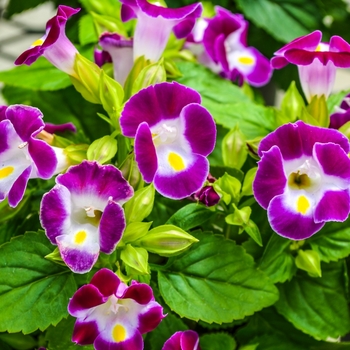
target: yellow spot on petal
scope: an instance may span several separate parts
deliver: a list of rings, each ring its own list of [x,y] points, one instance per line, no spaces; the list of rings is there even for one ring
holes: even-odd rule
[[[241,64],[248,65],[252,65],[254,63],[254,59],[252,57],[242,56],[244,57],[239,57],[238,60]]]
[[[43,44],[44,40],[42,39],[37,39],[37,40],[33,42],[31,46],[33,47],[37,46],[41,46]]]
[[[122,325],[118,324],[114,326],[112,330],[112,337],[115,342],[123,342],[126,338],[126,330]]]
[[[315,51],[317,52],[321,51],[321,45],[320,44],[316,47]]]
[[[86,231],[82,230],[78,232],[77,232],[75,236],[74,241],[76,244],[80,244],[84,243],[85,239],[86,241],[87,235]]]
[[[299,197],[297,201],[297,211],[302,214],[305,215],[308,210],[310,206],[310,204],[307,198],[303,195]]]
[[[12,166],[8,166],[3,168],[0,170],[0,180],[3,179],[7,178],[7,177],[13,173],[14,169]]]
[[[183,159],[179,155],[173,152],[170,152],[168,158],[169,163],[174,170],[177,171],[181,171],[185,169],[186,168]]]

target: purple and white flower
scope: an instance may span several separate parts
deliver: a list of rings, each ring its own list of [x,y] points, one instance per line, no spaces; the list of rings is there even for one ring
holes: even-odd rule
[[[127,77],[133,66],[133,40],[124,38],[116,33],[105,33],[100,36],[99,43],[103,50],[99,55],[95,50],[95,61],[99,62],[106,58],[106,57],[110,56],[113,64],[114,72],[114,79],[123,85]],[[108,56],[104,54],[104,52],[108,53]]]
[[[336,106],[336,111],[332,114],[330,116],[330,123],[329,127],[334,129],[338,129],[345,124],[350,121],[350,94],[346,95],[348,96],[345,96],[341,103],[340,107]]]
[[[43,196],[40,211],[40,220],[47,236],[52,244],[58,245],[62,259],[73,272],[80,273],[85,273],[91,270],[97,259],[100,251],[107,254],[111,254],[120,240],[126,225],[125,221],[124,212],[121,205],[131,198],[133,194],[133,189],[123,177],[120,171],[112,165],[100,165],[95,162],[85,161],[78,165],[70,167],[67,172],[56,177],[56,186]]]
[[[73,333],[72,341],[80,345],[84,345],[93,344],[96,350],[103,350],[107,349],[112,350],[143,350],[143,341],[142,334],[149,332],[156,328],[164,317],[162,306],[155,301],[151,287],[145,284],[133,281],[130,287],[120,281],[117,275],[110,270],[103,268],[96,273],[89,284],[82,286],[74,295],[71,299],[68,306],[68,311],[72,316],[77,318]]]
[[[199,3],[192,4],[181,8],[174,9],[170,8],[166,8],[149,3],[145,0],[121,0],[122,4],[121,17],[124,22],[137,17],[137,23],[134,35],[134,60],[144,55],[146,59],[153,61],[158,61],[162,54],[165,48],[172,30],[177,38],[185,38],[191,31],[195,24],[195,20],[202,14],[202,5]]]
[[[0,106],[0,202],[7,197],[10,207],[16,207],[23,197],[29,178],[37,178],[48,179],[53,176],[58,162],[55,152],[52,147],[45,142],[35,137],[44,129],[45,125],[42,119],[43,115],[39,109],[33,107],[21,105]]]
[[[289,63],[297,65],[301,84],[305,95],[308,101],[311,101],[312,97],[316,95],[319,96],[324,95],[328,97],[333,87],[336,73],[336,68],[346,68],[350,67],[350,45],[345,40],[338,36],[332,36],[329,43],[321,42],[322,37],[322,33],[317,30],[305,36],[300,37],[294,40],[277,51],[271,61],[272,67],[276,69],[280,69],[284,67]]]
[[[47,22],[45,35],[41,38],[35,41],[29,49],[24,52],[16,59],[15,64],[19,65],[23,64],[30,65],[34,62],[41,56],[43,56],[55,66],[64,72],[72,76],[77,77],[74,68],[75,57],[78,52],[75,47],[67,37],[65,33],[65,28],[67,20],[73,15],[80,11],[80,9],[74,9],[68,6],[61,5],[58,6],[57,15],[52,18]]]
[[[295,240],[300,240],[308,238],[318,231],[329,221],[345,221],[349,215],[350,205],[349,187],[350,183],[350,160],[347,155],[350,148],[348,139],[342,134],[336,130],[311,126],[299,121],[293,124],[285,124],[267,136],[261,141],[258,152],[261,159],[258,164],[258,170],[253,185],[254,194],[257,201],[267,212],[269,221],[273,230],[283,237]]]
[[[201,350],[200,346],[199,345],[199,338],[198,334],[194,331],[190,330],[185,330],[187,331],[179,331],[173,334],[165,343],[162,349],[163,350]]]
[[[209,169],[209,163],[206,157],[211,153],[215,146],[216,134],[216,128],[213,118],[205,108],[200,105],[201,99],[197,92],[175,82],[172,83],[162,83],[147,87],[130,98],[121,114],[120,123],[123,135],[135,138],[134,150],[137,164],[145,182],[153,182],[157,191],[168,198],[179,199],[187,197],[201,188],[206,180]]]

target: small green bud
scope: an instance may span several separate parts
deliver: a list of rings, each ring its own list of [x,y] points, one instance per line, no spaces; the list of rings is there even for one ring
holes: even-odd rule
[[[181,71],[180,71],[176,65],[176,63],[171,59],[164,59],[164,66],[166,73],[167,77],[173,79],[181,77],[182,75]]]
[[[65,152],[71,164],[80,164],[83,160],[87,158],[87,151],[89,146],[86,144],[81,144],[77,145],[71,145],[65,148],[64,152]]]
[[[134,222],[140,222],[148,216],[151,212],[153,208],[154,203],[155,191],[154,187],[152,184],[148,186],[140,189],[135,192],[133,197],[126,203],[124,208],[125,210],[125,215],[127,223]]]
[[[301,115],[300,120],[301,120],[308,124],[315,126],[320,126],[319,122],[310,114],[306,107],[304,107],[301,112]]]
[[[251,213],[251,208],[249,207],[245,207],[241,209],[237,209],[236,205],[232,204],[234,211],[233,213],[228,215],[225,219],[226,223],[231,224],[229,225],[243,226],[248,224]]]
[[[122,251],[120,257],[122,261],[133,269],[137,271],[138,274],[149,274],[148,256],[148,252],[144,248],[136,247],[131,246],[133,245],[127,244],[125,248]]]
[[[122,172],[123,176],[135,190],[143,187],[144,182],[142,178],[141,174],[139,170],[133,154],[131,154],[125,159],[120,168],[121,172]]]
[[[114,138],[108,135],[94,141],[89,147],[87,151],[87,159],[91,161],[95,160],[99,162],[101,164],[103,164],[107,162],[114,157],[117,151],[117,140]]]
[[[258,155],[258,149],[260,142],[263,138],[264,137],[257,137],[251,140],[247,140],[246,142],[248,150],[249,155],[254,159],[259,160],[260,158]]]
[[[252,184],[255,178],[258,167],[253,167],[253,168],[249,169],[245,176],[243,183],[241,195],[242,197],[244,196],[248,196],[253,195],[253,191]]]
[[[45,256],[45,258],[53,262],[63,266],[67,266],[66,265],[63,261],[61,257],[60,252],[58,248],[55,248],[55,250],[49,254]]]
[[[228,205],[232,202],[237,203],[239,202],[240,196],[241,182],[240,184],[239,180],[225,172],[225,174],[214,183],[213,186],[215,190],[220,196],[227,206]]]
[[[139,240],[134,243],[144,248],[150,252],[155,253],[159,255],[167,257],[179,254],[191,246],[195,242],[199,242],[196,238],[174,225],[163,225],[157,227],[153,229],[146,235]]]
[[[321,277],[322,275],[321,267],[321,263],[319,254],[315,251],[311,250],[299,250],[296,258],[295,261],[297,267],[307,272],[312,277]]]
[[[114,3],[113,6],[114,9],[112,13],[110,10],[110,16],[97,14],[96,12],[90,11],[90,14],[93,18],[96,24],[100,25],[105,30],[103,31],[116,32],[124,37],[127,37],[127,33],[123,24],[120,19],[119,19],[115,16],[115,12],[116,10],[115,5],[119,3]],[[105,14],[109,13],[107,11],[106,13],[105,5],[108,4],[108,1],[102,1],[102,2],[99,0],[95,2],[101,3],[100,4],[101,10],[97,11],[98,12]]]
[[[287,122],[294,122],[297,118],[301,117],[301,112],[303,107],[305,107],[305,103],[303,99],[296,86],[295,81],[292,81],[283,98],[281,104],[281,111],[286,118],[287,118]]]
[[[246,160],[248,155],[248,152],[246,144],[246,140],[244,134],[240,131],[238,126],[236,125],[232,130],[227,133],[223,139],[222,144],[222,153],[224,164],[227,166],[239,169],[242,167]]]
[[[80,54],[76,54],[74,66],[74,69],[78,77],[70,77],[73,85],[80,94],[88,101],[96,104],[100,104],[99,89],[100,72],[101,70],[97,65]]]
[[[123,234],[122,241],[126,243],[129,242],[133,242],[139,239],[140,239],[147,234],[152,224],[152,222],[130,222],[132,223],[128,224]]]
[[[326,99],[324,95],[319,96],[315,95],[311,100],[310,104],[307,106],[307,110],[312,117],[317,121],[319,126],[324,127],[328,127],[330,123],[330,119],[327,106]]]
[[[164,62],[162,58],[157,62],[149,65],[143,68],[135,80],[132,87],[132,95],[136,94],[138,91],[149,86],[158,83],[167,81],[166,80],[166,74],[164,66]]]

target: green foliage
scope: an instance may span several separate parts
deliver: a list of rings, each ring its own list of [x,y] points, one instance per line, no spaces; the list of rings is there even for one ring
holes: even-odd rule
[[[98,41],[98,37],[94,24],[93,17],[89,14],[85,14],[87,15],[82,16],[79,21],[79,41],[81,45],[85,45],[95,43]]]
[[[346,283],[344,275],[345,269],[343,262],[322,264],[322,278],[314,278],[302,273],[298,274],[289,282],[279,285],[280,298],[276,304],[277,310],[298,329],[319,339],[325,340],[329,337],[336,338],[349,332],[350,328],[350,318],[347,297]]]
[[[227,240],[220,236],[207,233],[195,235],[200,241],[186,253],[169,263],[166,267],[159,270],[158,275],[159,288],[163,298],[170,308],[181,316],[196,320],[202,320],[209,323],[217,323],[230,322],[235,319],[240,319],[274,303],[278,298],[277,290],[264,273],[255,268],[253,259],[246,253],[242,247],[236,245],[233,241]]]
[[[2,310],[0,317],[0,331],[31,333],[37,329],[44,330],[51,324],[57,324],[62,318],[67,316],[67,302],[76,290],[76,284],[73,275],[70,270],[45,259],[44,256],[52,252],[53,247],[43,232],[29,232],[24,235],[15,238],[0,247],[0,302]]]
[[[29,66],[24,65],[16,67],[10,70],[0,72],[0,81],[8,85],[32,90],[51,91],[59,90],[68,87],[71,83],[68,75],[55,67],[43,57],[40,57],[33,65]]]
[[[10,18],[15,14],[17,14],[29,9],[33,8],[39,5],[48,1],[50,0],[32,0],[22,1],[14,0],[10,0],[7,5],[5,14],[6,18]]]
[[[200,345],[202,350],[234,350],[236,347],[236,343],[233,337],[232,338],[229,334],[223,333],[215,333],[213,334],[207,334],[201,337],[200,340]]]

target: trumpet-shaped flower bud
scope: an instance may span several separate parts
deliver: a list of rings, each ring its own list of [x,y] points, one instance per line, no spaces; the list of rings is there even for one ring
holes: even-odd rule
[[[177,199],[188,197],[202,187],[207,177],[209,169],[209,163],[206,157],[211,153],[214,147],[216,138],[216,130],[214,120],[207,110],[200,105],[200,96],[196,91],[174,82],[172,83],[162,83],[147,87],[136,94],[126,103],[120,119],[121,130],[124,135],[130,137],[135,137],[135,155],[141,174],[146,182],[153,182],[157,191],[166,197]]]
[[[52,147],[42,140],[35,138],[44,129],[45,125],[42,120],[43,116],[40,110],[33,107],[21,105],[13,105],[8,107],[4,106],[0,107],[0,202],[7,197],[10,207],[16,207],[23,197],[29,178],[38,178],[48,179],[52,177],[57,167],[57,158],[55,152]]]
[[[100,36],[99,43],[103,50],[103,52],[107,52],[111,58],[113,64],[114,72],[114,79],[123,85],[127,77],[133,66],[133,43],[132,39],[126,39],[119,35],[114,33],[105,33]],[[106,61],[107,55],[101,57],[101,60],[105,59]]]
[[[253,185],[254,194],[258,203],[268,211],[268,218],[272,228],[281,236],[295,240],[300,240],[308,238],[318,231],[329,221],[343,221],[347,219],[350,209],[350,197],[349,193],[350,177],[350,160],[347,155],[350,148],[348,139],[336,130],[322,128],[308,125],[300,121],[293,124],[285,124],[264,138],[260,143],[258,153],[261,158]]]
[[[194,331],[190,330],[185,330],[187,331],[181,331],[177,332],[170,337],[165,343],[162,349],[163,350],[199,350],[201,349],[199,345],[199,338],[198,334]]]
[[[65,28],[67,20],[73,15],[80,11],[80,9],[74,9],[68,6],[60,5],[57,11],[57,15],[52,18],[47,22],[45,35],[41,38],[35,41],[29,49],[24,52],[16,59],[15,64],[19,65],[23,64],[30,65],[34,62],[41,56],[43,56],[55,66],[64,72],[72,76],[76,76],[74,69],[75,56],[78,52],[77,50],[67,37],[65,33]]]
[[[164,50],[172,30],[177,38],[185,38],[191,31],[195,24],[196,18],[200,17],[202,10],[202,5],[199,3],[192,4],[181,8],[174,9],[170,8],[166,8],[149,3],[145,0],[121,0],[122,4],[121,18],[124,22],[137,17],[137,23],[134,35],[134,60],[143,55],[152,61],[158,61]]]
[[[69,303],[68,307],[68,311],[72,316],[77,318],[74,328],[72,341],[80,345],[84,345],[93,344],[96,350],[123,350],[127,349],[134,350],[139,350],[143,349],[143,341],[142,334],[149,332],[156,328],[164,317],[162,307],[154,299],[153,292],[150,286],[133,281],[130,287],[120,281],[117,275],[110,270],[103,268],[96,273],[89,284],[83,286],[74,294]]]
[[[122,176],[120,171],[112,165],[106,165],[102,166],[95,162],[84,161],[80,164],[69,168],[67,172],[56,177],[56,186],[43,196],[40,212],[40,220],[47,236],[52,244],[58,245],[63,260],[71,270],[77,273],[85,273],[91,270],[101,251],[107,254],[112,253],[120,240],[125,227],[124,212],[121,205],[133,196],[133,189]]]
[[[305,36],[299,37],[283,47],[275,53],[276,57],[272,58],[271,63],[273,68],[277,69],[284,68],[289,62],[298,66],[300,81],[305,95],[308,101],[311,101],[312,97],[316,95],[321,96],[322,94],[328,97],[333,87],[336,73],[336,67],[342,68],[346,68],[350,67],[350,45],[345,40],[338,36],[331,37],[330,42],[326,43],[321,42],[322,37],[322,33],[317,30]]]

